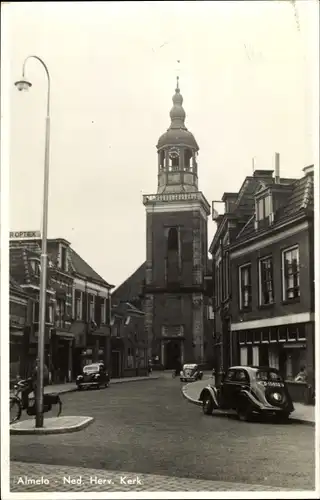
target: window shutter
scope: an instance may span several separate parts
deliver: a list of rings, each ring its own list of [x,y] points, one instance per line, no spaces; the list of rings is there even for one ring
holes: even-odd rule
[[[97,325],[100,326],[101,324],[101,310],[102,300],[103,300],[100,296],[96,296],[95,299],[95,304],[94,319]]]
[[[83,292],[82,299],[82,320],[85,322],[87,322],[87,306],[88,296],[87,292]]]

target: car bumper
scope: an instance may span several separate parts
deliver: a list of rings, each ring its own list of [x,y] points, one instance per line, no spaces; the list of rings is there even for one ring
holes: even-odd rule
[[[197,380],[195,377],[180,377],[180,380],[186,382],[193,382]]]
[[[100,381],[98,380],[94,381],[78,381],[75,383],[79,386],[80,385],[82,386],[87,385],[96,385],[100,383]]]

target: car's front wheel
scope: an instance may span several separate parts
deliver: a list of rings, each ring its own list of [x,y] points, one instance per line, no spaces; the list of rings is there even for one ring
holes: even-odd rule
[[[210,394],[204,396],[203,401],[202,407],[204,415],[212,415],[212,414],[214,407],[214,403],[212,398]]]

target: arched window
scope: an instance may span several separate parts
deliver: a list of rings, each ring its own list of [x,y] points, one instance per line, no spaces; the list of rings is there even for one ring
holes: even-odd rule
[[[191,158],[192,160],[192,151],[190,149],[186,149],[185,152],[184,162],[185,168],[186,169],[188,170],[189,169],[192,167]]]
[[[178,251],[179,247],[178,242],[178,232],[177,228],[170,228],[168,235],[168,251]]]

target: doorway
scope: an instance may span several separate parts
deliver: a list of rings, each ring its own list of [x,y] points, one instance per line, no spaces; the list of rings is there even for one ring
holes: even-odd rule
[[[179,340],[169,340],[165,345],[165,368],[168,369],[175,369],[177,365],[178,361],[180,364],[181,360],[181,341]]]

